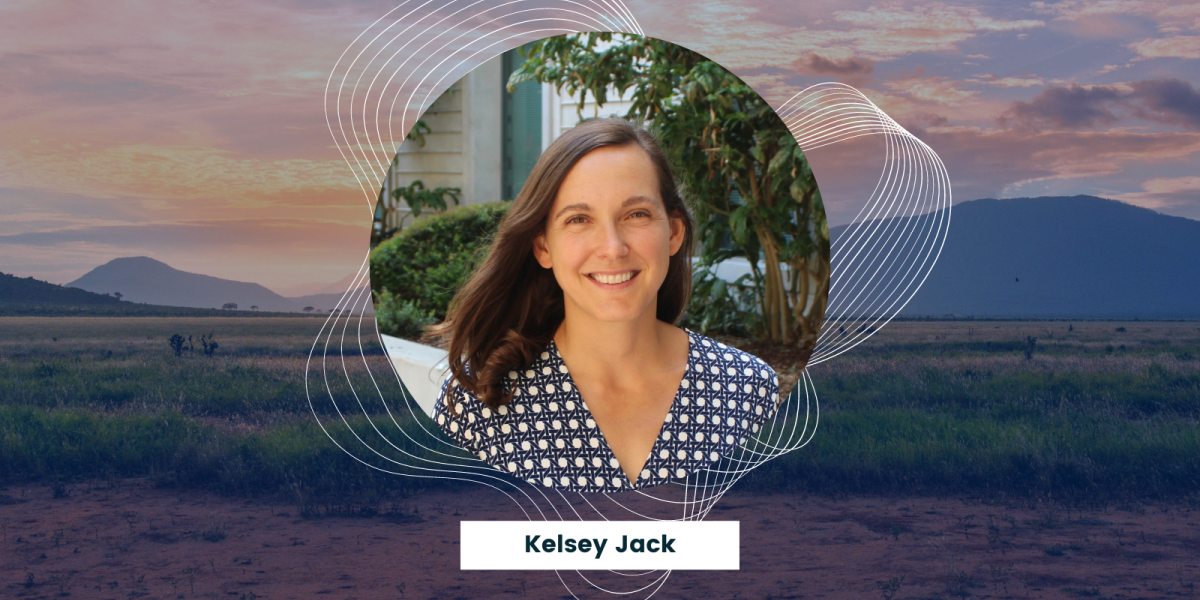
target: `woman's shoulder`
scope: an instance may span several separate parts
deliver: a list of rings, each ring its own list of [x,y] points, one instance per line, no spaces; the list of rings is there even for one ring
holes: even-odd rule
[[[771,377],[775,377],[775,371],[762,359],[750,353],[701,334],[686,330],[691,340],[691,359],[707,359],[712,362],[718,362],[734,367],[747,368],[766,371]]]
[[[754,404],[761,404],[769,411],[779,402],[779,379],[774,369],[759,357],[709,337],[687,330],[692,340],[689,361],[689,370],[696,381],[690,384],[701,388],[705,387],[739,397],[744,396]]]
[[[553,350],[551,344],[536,353],[532,363],[522,368],[509,370],[502,386],[505,393],[513,392],[512,404],[518,404],[525,391],[532,385],[541,385],[548,381],[554,381],[566,373],[566,368]],[[443,383],[437,406],[442,407],[456,403],[463,404],[462,408],[485,410],[486,406],[481,399],[464,386],[452,373]],[[509,413],[509,407],[501,406],[496,411],[500,416]],[[464,372],[468,377],[472,372],[471,365],[467,362],[464,366]]]

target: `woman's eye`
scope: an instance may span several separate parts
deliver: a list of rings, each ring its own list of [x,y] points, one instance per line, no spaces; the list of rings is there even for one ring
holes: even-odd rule
[[[638,218],[645,217],[650,217],[652,216],[649,211],[639,210],[634,212],[629,216]]]
[[[586,217],[582,215],[577,215],[569,218],[566,222],[567,224],[586,223]]]

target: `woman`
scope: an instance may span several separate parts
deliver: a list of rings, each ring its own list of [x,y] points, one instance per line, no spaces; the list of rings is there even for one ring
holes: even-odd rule
[[[447,319],[434,333],[449,339],[450,373],[434,410],[437,423],[452,439],[490,464],[536,484],[575,491],[607,492],[650,487],[704,468],[741,444],[772,416],[779,401],[777,377],[771,368],[755,357],[674,325],[689,302],[693,223],[660,147],[649,133],[619,118],[586,121],[555,140],[539,159],[497,233],[488,257],[456,296]]]

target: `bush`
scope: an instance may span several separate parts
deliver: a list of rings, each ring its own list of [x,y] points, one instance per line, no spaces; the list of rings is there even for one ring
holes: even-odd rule
[[[501,219],[508,210],[510,203],[499,202],[461,207],[420,220],[394,237],[379,244],[370,254],[371,284],[377,295],[388,289],[397,307],[408,301],[413,308],[431,313],[436,320],[444,319],[449,304],[458,289],[485,255]]]
[[[412,340],[416,340],[422,336],[426,327],[435,324],[437,320],[432,312],[423,310],[415,302],[398,299],[386,289],[375,294],[375,317],[379,331],[383,334]]]
[[[708,267],[700,265],[693,268],[693,288],[685,323],[687,327],[704,335],[721,334],[743,337],[749,337],[757,332],[760,320],[749,275],[742,275],[736,283],[730,284],[720,278]]]

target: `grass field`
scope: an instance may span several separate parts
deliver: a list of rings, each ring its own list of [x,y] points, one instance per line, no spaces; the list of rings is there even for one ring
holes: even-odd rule
[[[1018,497],[1047,496],[1086,503],[1133,497],[1188,497],[1200,488],[1200,322],[957,322],[893,322],[852,351],[809,369],[820,397],[820,425],[812,444],[761,467],[740,484],[755,490],[906,494],[927,493]],[[305,390],[306,362],[323,320],[309,317],[243,318],[4,317],[0,327],[0,482],[77,479],[110,476],[151,476],[164,485],[192,486],[245,494],[354,495],[415,491],[427,485],[418,480],[381,474],[358,463],[334,446],[313,416],[328,424],[336,410],[321,388],[311,404]],[[785,350],[736,344],[767,359],[788,383],[800,373]],[[345,368],[358,387],[367,380],[356,342],[347,348]],[[339,407],[357,406],[343,375],[328,379]],[[384,406],[367,398],[356,419],[372,418],[393,431]],[[377,342],[364,345],[372,373],[390,375]],[[174,334],[193,338],[196,349],[177,356],[166,341]],[[375,382],[385,398],[400,402],[402,391],[385,377]],[[210,336],[220,344],[211,357],[203,354],[199,336]],[[392,434],[400,448],[419,454],[420,449]],[[342,359],[334,351],[331,365],[341,370]],[[344,426],[331,431],[334,437],[350,435]]]
[[[191,417],[221,417],[242,422],[268,419],[270,423],[294,414],[311,415],[304,388],[305,365],[324,320],[303,317],[287,318],[29,318],[0,318],[0,392],[4,405],[50,408],[78,407],[106,412],[132,410],[138,412],[174,410]],[[177,357],[167,341],[174,334],[192,338],[194,348]],[[208,335],[220,345],[211,356],[205,355],[200,338]],[[362,351],[369,356],[382,357],[382,351],[377,342],[369,342]],[[328,411],[332,408],[318,403],[317,411]]]
[[[955,322],[893,322],[850,352],[809,368],[821,401],[821,426],[812,444],[753,473],[749,483],[769,489],[806,489],[831,492],[962,492],[1006,496],[1052,495],[1084,502],[1134,496],[1153,497],[1186,496],[1200,492],[1200,322]],[[782,356],[774,362],[784,379],[794,380],[798,372]],[[773,350],[764,348],[760,355],[770,357]]]
[[[98,477],[152,476],[162,485],[183,485],[251,495],[280,494],[321,497],[351,491],[359,501],[376,493],[409,492],[425,485],[409,478],[382,475],[361,465],[336,447],[317,423],[316,414],[342,446],[355,447],[349,428],[342,423],[320,380],[310,380],[312,402],[305,389],[306,364],[324,320],[307,317],[242,318],[0,317],[0,481],[70,481]],[[419,455],[421,451],[397,433],[379,399],[348,415],[355,431],[364,430],[369,415],[399,448]],[[319,345],[310,378],[321,378],[321,356],[328,353],[331,373],[343,367],[336,336],[328,349]],[[343,376],[332,376],[329,385],[341,410],[357,406]],[[361,386],[365,368],[356,343],[346,349],[345,371]],[[389,373],[378,342],[362,347],[376,373]],[[176,354],[167,341],[174,334],[192,338],[195,349]],[[395,413],[402,400],[402,392],[385,378],[380,381]],[[219,344],[211,356],[204,353],[201,335]]]

